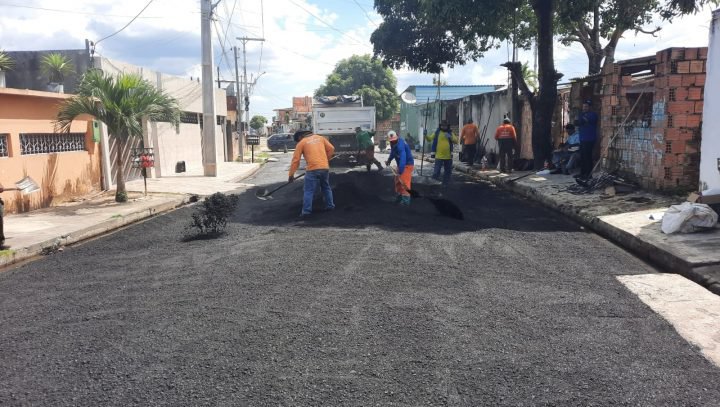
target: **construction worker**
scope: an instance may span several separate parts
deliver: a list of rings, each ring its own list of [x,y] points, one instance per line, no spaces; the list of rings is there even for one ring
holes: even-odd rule
[[[516,131],[509,118],[505,117],[503,120],[503,124],[497,127],[495,135],[495,139],[498,141],[500,158],[499,157],[500,165],[500,171],[504,173],[512,171],[513,155],[513,149],[515,148],[517,141]]]
[[[452,157],[454,145],[458,143],[458,137],[452,132],[448,123],[446,120],[442,120],[438,129],[433,134],[426,136],[426,140],[432,143],[431,151],[431,155],[435,160],[433,176],[434,179],[440,180],[440,172],[443,171],[443,175],[442,182],[443,186],[448,186],[450,182],[452,171]]]
[[[479,137],[479,131],[478,126],[474,124],[473,120],[469,119],[466,125],[461,129],[460,142],[463,146],[463,161],[467,163],[470,167],[474,163],[477,151],[477,144]]]
[[[412,151],[407,143],[403,139],[399,138],[393,130],[388,132],[388,138],[391,148],[390,154],[385,166],[389,166],[393,159],[396,161],[397,171],[395,178],[396,203],[404,205],[410,205],[411,199],[410,193],[413,173],[414,169],[414,161]]]
[[[329,182],[329,161],[334,153],[334,148],[330,142],[325,138],[306,130],[302,130],[295,133],[294,138],[297,143],[296,149],[293,156],[290,168],[288,182],[293,182],[295,173],[299,167],[301,156],[305,158],[306,164],[304,186],[303,205],[300,217],[302,218],[309,216],[312,212],[313,197],[319,183],[325,200],[325,210],[332,210],[335,208],[332,191]]]
[[[375,133],[364,131],[359,127],[356,127],[356,137],[358,144],[359,151],[359,155],[363,155],[365,160],[365,164],[368,172],[370,170],[373,163],[378,167],[378,170],[382,170],[382,166],[380,162],[374,157],[375,149],[374,143],[372,138]]]

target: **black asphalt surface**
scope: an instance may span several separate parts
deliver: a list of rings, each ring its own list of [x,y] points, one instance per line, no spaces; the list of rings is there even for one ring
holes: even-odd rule
[[[444,196],[459,204],[465,215],[464,222],[439,216],[431,204],[418,199],[408,209],[393,205],[390,177],[363,171],[332,175],[338,209],[298,222],[302,182],[279,191],[271,202],[256,200],[253,189],[245,192],[225,235],[217,239],[181,242],[194,207],[187,207],[0,274],[0,405],[77,406],[180,405],[235,406],[495,406],[565,405],[720,406],[720,371],[614,278],[619,275],[652,273],[652,269],[613,245],[529,201],[519,199],[483,184],[458,180]],[[257,174],[255,182],[270,183],[286,180],[287,157]]]

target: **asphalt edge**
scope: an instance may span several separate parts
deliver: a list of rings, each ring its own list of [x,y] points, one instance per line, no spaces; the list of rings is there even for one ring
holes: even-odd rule
[[[578,208],[539,193],[532,187],[516,182],[510,182],[505,178],[491,176],[478,170],[469,168],[454,161],[453,166],[454,170],[470,175],[519,195],[535,201],[554,211],[559,213],[586,227],[662,270],[666,272],[678,274],[695,282],[716,294],[720,295],[720,264],[709,264],[695,265],[672,253],[664,250],[604,221],[600,218],[586,213],[582,208]],[[517,175],[524,175],[532,172],[524,172]],[[432,158],[425,161],[434,162]]]
[[[146,208],[141,209],[119,217],[109,219],[98,224],[86,228],[71,232],[65,235],[25,247],[16,249],[10,248],[7,254],[0,255],[0,268],[8,266],[41,255],[45,252],[50,251],[54,251],[62,247],[80,242],[91,238],[96,237],[129,225],[173,210],[189,203],[190,195],[185,195],[171,201],[162,203]]]

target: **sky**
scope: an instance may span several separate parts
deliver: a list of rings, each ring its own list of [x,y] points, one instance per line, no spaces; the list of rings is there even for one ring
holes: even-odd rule
[[[220,79],[230,81],[235,77],[232,47],[241,45],[236,37],[265,38],[264,42],[247,42],[247,78],[257,79],[251,98],[250,112],[272,118],[274,109],[292,107],[292,97],[310,95],[322,84],[338,62],[355,54],[372,54],[370,36],[382,19],[373,11],[373,0],[220,0],[215,11],[213,27],[214,64],[221,67]],[[9,51],[63,49],[84,49],[86,39],[97,42],[97,52],[102,56],[170,74],[197,78],[201,73],[200,0],[153,0],[140,16],[125,29],[106,39],[102,39],[121,29],[147,5],[150,0],[0,0],[0,48]],[[620,42],[616,55],[617,60],[646,56],[669,47],[707,46],[711,8],[706,8],[699,14],[685,17],[670,24],[656,21],[663,28],[655,37],[628,31]],[[509,52],[505,46],[486,54],[482,60],[446,70],[441,79],[451,85],[507,84],[507,71],[498,65],[508,60]],[[556,69],[564,74],[564,80],[587,74],[587,58],[579,44],[568,48],[556,42],[555,51]],[[398,94],[410,85],[432,85],[432,76],[408,70],[394,71],[398,81]],[[533,66],[533,51],[521,51],[519,58]],[[241,56],[238,61],[241,71],[243,60]]]

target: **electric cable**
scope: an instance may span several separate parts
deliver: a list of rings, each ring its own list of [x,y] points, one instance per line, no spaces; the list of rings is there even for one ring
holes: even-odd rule
[[[106,39],[110,38],[116,35],[121,32],[125,29],[137,19],[154,1],[155,0],[149,0],[149,1],[137,15],[130,20],[127,24],[117,31],[107,36],[102,38],[99,40],[94,42],[94,46]]]

